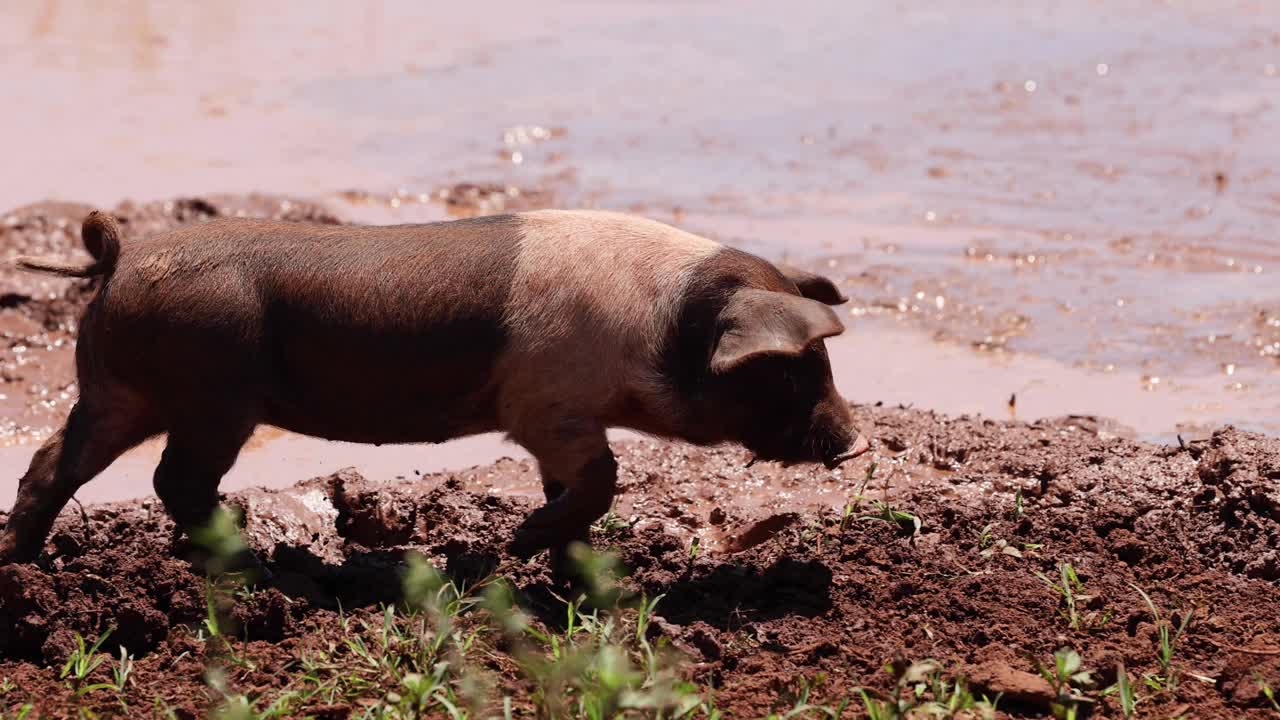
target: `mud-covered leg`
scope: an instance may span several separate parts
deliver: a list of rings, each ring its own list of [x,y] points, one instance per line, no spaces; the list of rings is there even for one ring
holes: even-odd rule
[[[73,407],[64,426],[46,441],[33,457],[28,470],[21,480],[15,502],[0,540],[0,564],[11,562],[29,562],[37,557],[57,516],[80,487],[102,471],[121,454],[154,433],[155,429],[124,413],[101,410],[82,402]]]
[[[577,541],[589,545],[589,526],[581,530],[579,535],[562,544],[549,548],[550,564],[553,577],[559,581],[571,581],[573,568],[572,561],[569,555],[569,547],[572,542]],[[565,485],[553,479],[543,469],[542,474],[542,482],[545,498],[548,504],[553,502],[565,492]]]
[[[554,426],[551,434],[525,441],[526,447],[537,457],[544,476],[553,479],[544,487],[549,503],[530,514],[517,531],[510,548],[511,552],[519,557],[529,557],[544,549],[562,549],[575,540],[584,540],[588,535],[591,524],[610,509],[616,489],[618,464],[608,446],[603,428],[572,423],[563,423]],[[552,495],[559,485],[564,491]]]
[[[174,521],[178,531],[189,538],[192,531],[208,524],[218,506],[218,488],[221,479],[234,464],[241,448],[252,433],[252,423],[209,423],[203,428],[172,431],[154,477],[154,489]],[[266,579],[269,575],[253,553],[246,551],[229,560],[231,571],[254,571],[260,579]]]

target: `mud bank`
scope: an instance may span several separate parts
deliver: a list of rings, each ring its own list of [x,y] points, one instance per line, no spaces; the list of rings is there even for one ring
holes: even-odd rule
[[[636,588],[662,598],[657,626],[687,657],[683,673],[716,691],[717,702],[733,717],[761,717],[803,677],[826,676],[817,693],[832,702],[860,687],[888,690],[885,662],[931,658],[985,692],[1005,692],[1000,711],[1019,718],[1048,715],[1047,689],[1030,674],[1060,646],[1076,648],[1102,688],[1113,682],[1119,662],[1135,677],[1163,672],[1156,661],[1158,623],[1135,587],[1143,589],[1165,618],[1191,613],[1170,665],[1181,679],[1174,690],[1139,689],[1143,717],[1264,717],[1269,706],[1260,685],[1280,683],[1280,441],[1227,428],[1185,447],[1150,445],[1116,437],[1090,417],[1022,424],[947,417],[915,410],[860,406],[855,414],[876,436],[875,452],[840,472],[747,464],[744,453],[641,441],[618,444],[622,491],[614,522],[596,528],[594,545],[618,551]],[[531,485],[536,472],[527,462],[507,460],[483,468],[379,484],[348,470],[276,491],[245,491],[226,498],[245,511],[245,536],[276,572],[273,587],[237,598],[234,612],[241,631],[233,685],[264,698],[283,692],[291,668],[347,618],[378,615],[377,603],[396,600],[403,552],[416,549],[459,580],[497,571],[510,578],[534,611],[549,598],[543,560],[520,564],[503,552],[511,532],[535,501],[505,488]],[[157,502],[148,500],[65,511],[38,564],[0,568],[0,674],[16,686],[0,699],[7,707],[30,701],[54,715],[71,712],[76,701],[57,676],[77,632],[92,637],[114,626],[112,639],[138,656],[128,704],[149,707],[156,696],[185,715],[202,714],[210,702],[195,628],[206,613],[203,579],[191,571]],[[1061,595],[1036,575],[1059,579],[1061,563],[1070,563],[1081,581],[1075,623]],[[359,709],[353,698],[338,698],[319,715],[345,716]],[[1096,694],[1098,716],[1120,716],[1114,699]],[[885,505],[919,520],[885,520]],[[110,715],[115,700],[95,708]]]

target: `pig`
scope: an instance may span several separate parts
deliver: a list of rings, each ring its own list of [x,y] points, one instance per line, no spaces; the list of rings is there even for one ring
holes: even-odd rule
[[[55,518],[76,491],[128,449],[155,435],[167,434],[153,489],[180,532],[205,524],[217,508],[219,483],[258,424],[320,438],[362,443],[432,443],[499,430],[536,458],[547,503],[529,514],[510,541],[509,552],[525,560],[546,549],[561,567],[569,543],[587,540],[589,526],[612,507],[618,467],[605,430],[618,427],[704,446],[737,442],[763,460],[838,464],[868,449],[835,386],[824,340],[845,330],[832,307],[847,300],[829,279],[766,260],[653,220],[602,211],[543,210],[434,223],[391,226],[337,226],[241,219],[216,219],[122,245],[119,225],[109,214],[95,211],[83,222],[82,241],[94,260],[85,266],[28,257],[16,261],[27,270],[98,280],[98,289],[83,314],[75,355],[80,394],[63,426],[34,454],[0,539],[0,564],[36,558]]]

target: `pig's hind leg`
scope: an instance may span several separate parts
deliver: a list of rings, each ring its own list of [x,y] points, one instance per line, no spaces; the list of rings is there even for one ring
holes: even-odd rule
[[[185,419],[180,426],[170,429],[167,443],[153,479],[155,491],[180,532],[190,536],[191,532],[206,525],[213,516],[219,501],[218,489],[221,479],[234,464],[242,447],[254,430],[257,422],[239,411],[210,412],[210,404],[197,403],[192,406],[199,409],[200,417]],[[251,552],[245,551],[230,559],[229,571],[251,570],[265,580],[269,575]]]
[[[51,436],[34,455],[28,470],[20,481],[17,497],[0,540],[0,563],[32,561],[37,557],[56,518],[78,489],[110,465],[118,456],[161,430],[151,415],[136,408],[132,402],[106,401],[86,392],[71,410],[64,426]]]

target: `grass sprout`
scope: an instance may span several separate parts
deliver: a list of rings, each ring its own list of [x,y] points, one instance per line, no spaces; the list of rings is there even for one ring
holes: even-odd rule
[[[812,677],[801,675],[793,680],[790,687],[782,692],[775,704],[775,709],[766,716],[766,720],[790,720],[794,718],[837,720],[843,716],[850,703],[847,698],[834,707],[815,703],[812,698],[814,692],[825,685],[827,680],[826,675],[820,673]]]
[[[879,500],[873,500],[873,505],[876,511],[874,514],[864,515],[862,519],[883,521],[898,526],[902,531],[914,535],[919,533],[922,527],[922,522],[919,517],[909,512],[895,508],[886,502]]]
[[[104,683],[85,685],[85,683],[96,669],[108,660],[108,655],[98,652],[100,647],[110,635],[113,629],[107,629],[92,645],[87,647],[84,637],[78,633],[74,634],[75,645],[59,674],[59,679],[65,681],[70,689],[79,696],[101,689],[113,688],[112,684]]]
[[[1117,698],[1123,717],[1132,719],[1136,714],[1136,707],[1141,698],[1137,694],[1123,663],[1117,663],[1115,684],[1103,691],[1104,696],[1114,694]]]
[[[1180,682],[1180,674],[1173,665],[1177,650],[1178,644],[1191,621],[1194,611],[1189,609],[1180,615],[1167,615],[1161,611],[1149,595],[1136,584],[1130,583],[1131,587],[1139,594],[1150,612],[1157,632],[1155,653],[1160,672],[1144,675],[1144,681],[1150,689],[1157,691],[1174,691]],[[1173,624],[1176,617],[1177,625]]]
[[[616,558],[577,545],[570,554],[579,565],[582,577],[596,579],[587,592],[565,602],[564,626],[556,631],[534,624],[514,601],[514,593],[505,582],[490,585],[483,601],[496,630],[507,640],[523,674],[533,687],[532,698],[541,716],[601,719],[638,711],[656,717],[685,717],[702,707],[711,716],[710,708],[694,687],[678,678],[674,659],[662,639],[655,644],[648,638],[653,612],[661,598],[630,598],[615,586],[622,573]]]
[[[1072,630],[1090,630],[1095,629],[1109,622],[1112,614],[1110,610],[1103,613],[1092,611],[1082,611],[1082,607],[1092,601],[1095,597],[1084,592],[1084,583],[1080,579],[1075,569],[1070,563],[1062,562],[1059,566],[1059,581],[1057,582],[1039,571],[1034,572],[1038,578],[1061,597],[1063,608],[1062,613]]]
[[[1280,712],[1280,700],[1277,699],[1277,693],[1265,680],[1259,672],[1254,671],[1253,676],[1260,690],[1275,711]]]
[[[993,699],[985,696],[978,698],[973,695],[962,678],[947,679],[940,664],[930,659],[908,664],[887,664],[885,670],[895,677],[895,687],[889,697],[878,697],[865,688],[857,690],[868,720],[910,720],[916,718],[978,718],[989,719],[995,717],[1000,696]]]
[[[1094,702],[1085,696],[1081,690],[1093,684],[1092,673],[1084,668],[1082,659],[1076,651],[1068,648],[1062,648],[1054,653],[1052,666],[1046,666],[1037,662],[1037,667],[1040,674],[1051,686],[1055,693],[1055,698],[1050,707],[1054,717],[1060,720],[1077,720],[1085,709]]]

